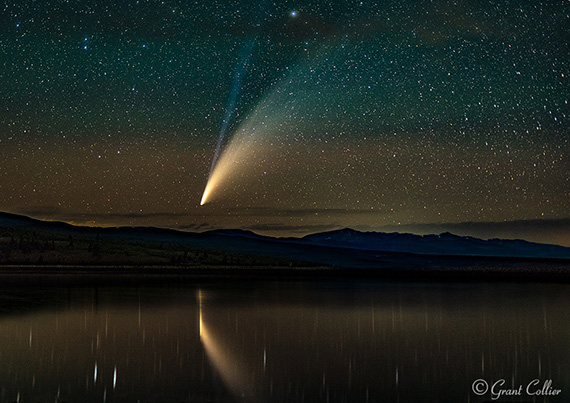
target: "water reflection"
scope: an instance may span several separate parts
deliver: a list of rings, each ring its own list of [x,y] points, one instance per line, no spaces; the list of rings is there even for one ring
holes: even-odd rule
[[[251,397],[255,396],[253,385],[255,384],[255,379],[250,372],[244,360],[237,356],[235,350],[239,350],[232,347],[230,343],[227,343],[227,338],[225,334],[218,334],[209,327],[204,321],[204,307],[202,295],[202,290],[198,290],[199,317],[199,329],[200,339],[211,364],[217,371],[223,380],[225,384],[235,396],[245,397],[247,396]]]
[[[0,402],[42,402],[55,401],[80,402],[293,401],[490,401],[491,395],[477,396],[472,391],[472,382],[480,378],[490,382],[505,378],[505,388],[528,383],[534,379],[551,380],[562,395],[544,401],[566,401],[570,398],[569,297],[567,285],[501,283],[497,284],[341,283],[242,283],[129,288],[121,287],[98,288],[2,290],[0,303]],[[501,401],[533,400],[501,396]]]

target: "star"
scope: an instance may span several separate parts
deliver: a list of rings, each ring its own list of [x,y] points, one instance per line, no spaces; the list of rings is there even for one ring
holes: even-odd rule
[[[225,1],[198,8],[191,2],[178,2],[175,14],[161,2],[129,2],[115,0],[66,3],[66,11],[56,20],[49,4],[7,0],[9,18],[0,46],[11,61],[0,65],[3,81],[0,119],[0,211],[29,211],[39,218],[59,220],[91,214],[86,221],[107,225],[137,224],[179,227],[204,224],[212,228],[251,228],[286,236],[337,226],[380,231],[401,222],[409,231],[459,231],[458,223],[466,223],[464,233],[486,238],[496,235],[570,245],[567,227],[569,194],[568,57],[564,55],[566,10],[531,0],[521,0],[516,7],[503,2],[491,10],[476,2],[442,11],[442,0],[399,7],[378,7],[366,1],[286,2]],[[530,225],[550,227],[555,222],[561,230],[530,231]],[[200,197],[210,182],[204,208],[199,207]],[[114,195],[111,204],[116,214],[108,215],[108,193]],[[209,178],[213,164],[220,170]],[[422,26],[410,26],[409,21],[420,21]],[[264,211],[262,219],[251,211]]]

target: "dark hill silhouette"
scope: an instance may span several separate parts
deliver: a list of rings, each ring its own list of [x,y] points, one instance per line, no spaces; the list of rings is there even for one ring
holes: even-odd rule
[[[486,256],[491,257],[521,257],[544,258],[570,258],[570,248],[555,245],[541,244],[520,240],[510,240],[494,239],[484,240],[467,236],[458,236],[448,232],[435,235],[422,235],[395,233],[367,232],[361,232],[350,229],[342,229],[342,230],[326,232],[304,236],[303,241],[311,244],[332,246],[365,250],[398,252],[402,252],[426,255]]]
[[[230,229],[196,233],[150,227],[120,227],[108,228],[76,226],[60,222],[43,221],[8,213],[0,213],[0,265],[18,264],[65,265],[171,265],[187,267],[210,266],[328,266],[364,269],[442,267],[487,264],[499,265],[531,259],[546,259],[566,265],[570,264],[570,249],[559,246],[533,243],[521,240],[481,239],[457,236],[449,233],[422,236],[411,234],[366,232],[344,229],[314,234],[299,238],[277,238],[259,235],[251,231]]]

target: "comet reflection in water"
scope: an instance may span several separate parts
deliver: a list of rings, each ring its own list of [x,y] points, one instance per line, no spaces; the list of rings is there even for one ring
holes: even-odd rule
[[[112,402],[308,402],[475,401],[491,400],[490,395],[478,399],[470,388],[475,379],[528,383],[534,379],[549,380],[565,394],[558,401],[567,401],[570,396],[570,296],[568,284],[460,284],[426,284],[387,282],[360,283],[347,281],[329,283],[240,281],[158,287],[62,288],[7,288],[0,291],[0,403],[62,401],[91,403]]]
[[[235,395],[243,397],[254,395],[253,390],[254,380],[248,372],[248,368],[243,364],[246,364],[233,354],[231,345],[225,344],[223,336],[218,338],[215,333],[210,331],[204,320],[204,310],[202,290],[198,290],[199,317],[199,329],[200,339],[204,347],[206,353],[210,361],[220,375],[226,385]]]

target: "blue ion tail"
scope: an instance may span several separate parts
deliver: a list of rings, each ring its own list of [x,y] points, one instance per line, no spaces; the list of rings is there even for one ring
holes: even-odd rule
[[[242,49],[238,63],[235,69],[227,105],[213,156],[208,179],[209,181],[214,171],[220,155],[222,147],[230,125],[231,120],[236,109],[236,106],[243,79],[247,74],[250,59],[256,42],[256,38],[252,38],[246,43]],[[208,184],[202,197],[200,205],[205,203],[208,193]]]
[[[219,155],[233,115],[235,111],[239,93],[242,85],[243,78],[247,73],[249,63],[255,43],[255,38],[253,38],[249,41],[248,41],[242,50],[238,64],[235,71],[229,96],[227,105],[221,127],[212,162],[209,178],[215,168]]]

